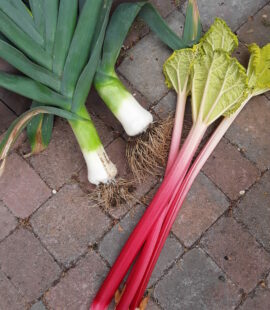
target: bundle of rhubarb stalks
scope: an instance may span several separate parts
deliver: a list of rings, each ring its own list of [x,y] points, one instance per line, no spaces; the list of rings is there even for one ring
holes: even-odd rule
[[[251,98],[264,93],[270,89],[270,43],[262,48],[254,44],[249,45],[250,57],[248,68],[244,68],[231,54],[239,44],[237,38],[223,20],[217,18],[211,27],[198,44],[191,48],[176,50],[165,63],[163,68],[167,86],[175,90],[178,97],[172,141],[165,174],[162,184],[139,222],[130,236],[92,303],[91,310],[107,309],[114,295],[118,292],[116,309],[127,310],[142,309],[146,307],[148,297],[144,297],[148,282],[170,230],[187,195],[197,175],[232,123]],[[186,102],[190,95],[191,103],[193,124],[187,137],[181,147],[181,139]],[[216,128],[201,150],[201,143],[209,126],[217,122]],[[126,275],[126,281],[122,283]]]

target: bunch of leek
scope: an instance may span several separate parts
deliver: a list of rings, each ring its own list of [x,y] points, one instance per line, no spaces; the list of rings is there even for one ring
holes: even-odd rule
[[[132,233],[97,295],[92,304],[91,309],[106,309],[110,301],[132,263],[136,259],[128,278],[117,309],[135,309],[139,305],[156,262],[179,210],[195,178],[206,161],[234,120],[246,104],[252,97],[270,90],[270,70],[268,64],[270,60],[270,44],[261,49],[255,44],[250,46],[251,56],[247,72],[230,54],[237,45],[237,39],[222,20],[217,19],[209,31],[204,37],[199,45],[194,48],[175,52],[171,58],[165,63],[164,68],[167,84],[175,90],[182,99],[183,93],[191,93],[192,105],[193,126],[181,149],[175,147],[182,135],[175,134],[171,152],[176,153],[168,164],[164,181],[144,215]],[[223,119],[191,166],[192,161],[205,133],[207,128],[221,116]],[[182,117],[176,119],[176,126],[182,126]],[[179,103],[185,105],[185,100],[181,99]]]
[[[101,182],[105,183],[114,178],[117,172],[115,167],[110,161],[101,143],[95,128],[85,106],[85,102],[100,59],[102,59],[95,80],[96,88],[111,110],[122,123],[128,134],[134,135],[144,130],[152,120],[152,116],[140,106],[124,87],[116,75],[114,67],[123,42],[134,19],[139,14],[160,37],[164,41],[173,48],[180,48],[191,44],[190,33],[194,31],[191,21],[193,15],[187,16],[187,25],[183,40],[179,39],[170,29],[151,4],[146,2],[122,4],[113,15],[109,24],[104,44],[102,58],[101,53],[105,33],[107,26],[112,0],[97,1],[85,0],[58,1],[30,0],[28,8],[21,0],[15,1],[3,0],[0,5],[0,26],[1,40],[0,56],[28,77],[17,76],[0,73],[0,86],[4,87],[34,100],[31,109],[14,122],[0,146],[1,172],[3,170],[8,151],[22,129],[27,125],[27,131],[33,153],[38,153],[47,147],[51,138],[54,114],[68,119],[81,148],[88,167],[88,178],[91,183],[97,184]]]
[[[8,151],[21,130],[27,125],[32,118],[40,114],[53,114],[68,119],[82,151],[88,168],[88,177],[90,182],[96,184],[109,181],[116,176],[116,169],[107,156],[96,130],[85,106],[85,102],[89,92],[99,60],[110,11],[112,0],[86,0],[78,17],[78,0],[63,1],[53,0],[52,1],[30,0],[30,13],[22,1],[14,1],[2,0],[0,6],[0,31],[5,38],[0,40],[0,56],[24,74],[25,76],[0,73],[0,86],[29,98],[35,101],[31,109],[16,120],[12,125],[0,146],[1,172],[3,169]],[[40,132],[40,120],[29,126],[30,137]],[[35,135],[33,141],[38,140]]]

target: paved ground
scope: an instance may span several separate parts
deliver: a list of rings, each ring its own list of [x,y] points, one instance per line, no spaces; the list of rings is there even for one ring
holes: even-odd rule
[[[90,205],[88,195],[92,188],[87,185],[83,160],[69,127],[62,120],[57,120],[51,145],[43,154],[26,159],[22,158],[29,148],[22,137],[9,159],[5,176],[0,181],[0,310],[28,309],[35,310],[53,309],[82,310],[87,309],[93,296],[125,240],[145,209],[145,194],[148,200],[156,189],[158,181],[150,177],[144,185],[138,185],[135,194],[142,202],[131,209],[127,207],[107,211]],[[270,310],[270,191],[270,102],[267,94],[252,101],[242,113],[214,153],[197,179],[174,226],[151,280],[152,295],[149,309],[227,310],[231,309],[248,310]],[[126,44],[129,48],[119,69],[119,73],[143,104],[154,111],[158,117],[165,117],[174,106],[174,95],[165,88],[160,66],[170,53],[139,21],[132,31]],[[246,64],[247,52],[244,43],[256,42],[263,45],[269,41],[270,9],[269,0],[198,0],[205,30],[216,15],[223,17],[238,34],[242,43],[236,55]],[[118,164],[121,176],[127,176],[129,172],[124,157],[125,137],[122,130],[100,102],[92,95],[89,99],[89,105],[103,141],[114,161]],[[10,122],[28,106],[28,100],[0,89],[0,135]],[[177,32],[182,32],[184,4],[178,9],[168,0],[153,1],[159,5],[163,15]],[[1,61],[1,69],[10,70],[8,66]]]

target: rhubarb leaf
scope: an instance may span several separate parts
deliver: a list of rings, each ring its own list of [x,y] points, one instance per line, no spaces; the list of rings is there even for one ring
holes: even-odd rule
[[[213,52],[214,51],[218,50],[222,50],[231,54],[233,51],[238,45],[238,40],[237,36],[233,33],[226,23],[226,22],[219,18],[216,18],[214,22],[209,29],[205,35],[204,35],[199,44],[204,53],[208,54]]]
[[[248,87],[247,82],[247,76],[245,70],[235,58],[231,58],[226,52],[220,50],[214,52],[212,54],[203,55],[195,60],[193,68],[192,89],[192,112],[194,121],[198,119],[203,122],[209,125],[221,116],[226,114],[228,111],[233,109],[245,95]]]
[[[265,92],[270,89],[270,44],[268,44],[262,48],[255,44],[252,44],[248,47],[251,54],[249,63],[248,68],[248,75],[249,87],[252,88],[252,92],[257,95]]]
[[[183,91],[187,91],[187,87],[190,74],[191,67],[193,62],[195,53],[194,54],[194,49],[184,49],[180,50],[176,50],[168,59],[164,64],[163,70],[168,88],[174,88],[177,93],[181,93]]]

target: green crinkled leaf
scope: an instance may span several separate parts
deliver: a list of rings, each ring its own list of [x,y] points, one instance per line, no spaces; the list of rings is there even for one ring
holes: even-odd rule
[[[248,69],[248,75],[249,87],[252,88],[252,91],[257,94],[265,92],[270,89],[270,44],[268,44],[261,49],[257,44],[252,44],[248,47],[251,54]]]
[[[245,70],[235,58],[231,58],[226,52],[220,50],[214,52],[211,54],[207,54],[197,58],[194,62],[192,84],[192,105],[193,119],[197,120],[198,118],[209,125],[221,116],[227,114],[225,113],[233,109],[245,95],[248,86],[247,83],[247,76]]]
[[[177,93],[182,92],[187,86],[190,74],[191,66],[194,59],[194,49],[181,49],[183,50],[178,50],[173,53],[164,64],[163,70],[168,88],[174,88]]]
[[[200,45],[203,51],[207,54],[217,50],[222,50],[231,54],[233,51],[238,45],[238,40],[237,36],[233,33],[226,23],[226,22],[219,18],[216,18],[214,22],[211,26],[207,32],[203,37],[200,42]]]

